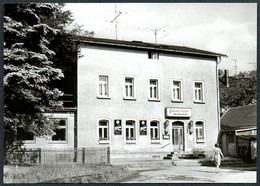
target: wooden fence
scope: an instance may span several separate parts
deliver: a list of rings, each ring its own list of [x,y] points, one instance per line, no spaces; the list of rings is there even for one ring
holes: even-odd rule
[[[108,147],[103,147],[99,148],[95,147],[92,148],[88,147],[89,148],[73,149],[32,149],[28,150],[28,149],[20,151],[13,151],[12,153],[15,160],[13,164],[28,164],[32,165],[37,164],[71,164],[75,163],[90,164],[102,164],[109,165],[110,163],[110,148]]]

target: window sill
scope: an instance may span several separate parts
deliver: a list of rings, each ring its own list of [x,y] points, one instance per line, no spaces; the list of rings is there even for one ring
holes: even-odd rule
[[[66,141],[53,141],[49,142],[49,144],[68,144],[68,142]]]
[[[183,100],[173,100],[173,99],[170,101],[175,102],[183,103]]]
[[[110,144],[110,141],[108,140],[100,140],[99,139],[98,144]]]
[[[26,144],[35,144],[37,142],[34,140],[24,140],[23,143]]]
[[[162,142],[159,140],[151,140],[151,143],[154,144],[160,144]]]
[[[153,99],[149,98],[148,101],[156,102],[160,102],[162,100],[158,99]]]
[[[130,98],[124,97],[123,100],[136,101],[136,98]]]
[[[196,140],[196,143],[205,143],[205,140]]]
[[[136,144],[136,140],[126,140],[126,144]]]
[[[111,97],[105,97],[97,96],[97,99],[111,99]]]
[[[194,101],[194,103],[199,104],[205,104],[205,102],[203,101]]]

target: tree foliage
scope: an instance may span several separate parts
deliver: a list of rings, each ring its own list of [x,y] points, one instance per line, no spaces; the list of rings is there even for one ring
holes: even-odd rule
[[[52,82],[59,81],[63,78],[66,67],[76,62],[77,49],[75,45],[72,45],[71,36],[64,35],[69,32],[66,30],[67,26],[73,23],[72,15],[70,11],[63,11],[64,4],[50,3],[27,3],[25,4],[5,4],[4,9],[4,102],[4,117],[5,149],[16,148],[19,140],[17,134],[17,128],[22,128],[27,132],[40,136],[49,135],[53,134],[53,125],[43,113],[49,112],[56,107],[62,107],[62,102],[57,99],[64,93],[57,88]],[[13,142],[17,142],[15,146]]]
[[[222,85],[220,85],[220,104],[221,108],[225,110],[229,108],[230,107],[235,107],[239,106],[248,105],[256,102],[257,98],[257,74],[255,70],[247,72],[240,72],[237,76],[229,77],[229,87],[226,87]]]

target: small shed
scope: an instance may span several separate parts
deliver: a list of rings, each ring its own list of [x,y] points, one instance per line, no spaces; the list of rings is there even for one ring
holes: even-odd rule
[[[251,105],[242,106],[231,108],[221,117],[221,128],[219,138],[219,142],[224,155],[227,156],[242,158],[249,159],[256,159],[256,155],[257,133],[257,107],[256,103]]]

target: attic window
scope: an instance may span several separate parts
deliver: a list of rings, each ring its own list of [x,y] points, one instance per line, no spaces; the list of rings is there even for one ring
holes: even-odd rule
[[[155,59],[159,60],[159,52],[149,51],[148,52],[148,59]]]

